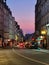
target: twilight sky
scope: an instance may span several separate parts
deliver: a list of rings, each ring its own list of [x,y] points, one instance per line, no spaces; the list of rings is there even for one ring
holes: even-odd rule
[[[29,33],[33,33],[35,30],[35,8],[36,0],[7,0],[7,3],[12,12],[13,16],[14,16],[16,21],[17,21],[20,26],[21,29],[22,27],[22,29],[24,33],[24,34]]]

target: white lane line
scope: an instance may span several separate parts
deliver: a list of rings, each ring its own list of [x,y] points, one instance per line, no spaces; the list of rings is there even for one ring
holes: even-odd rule
[[[15,53],[17,52],[13,49],[13,52],[18,55],[28,60],[39,63],[46,65],[49,65],[49,64],[43,62],[33,59],[30,58],[18,53],[19,52]]]

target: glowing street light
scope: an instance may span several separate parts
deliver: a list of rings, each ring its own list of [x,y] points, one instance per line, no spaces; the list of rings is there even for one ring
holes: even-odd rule
[[[43,39],[43,36],[40,36],[41,39]]]
[[[47,31],[48,30],[41,30],[41,34],[44,35],[46,35]]]

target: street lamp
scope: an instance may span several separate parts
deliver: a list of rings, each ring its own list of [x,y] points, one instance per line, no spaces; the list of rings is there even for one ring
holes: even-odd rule
[[[43,39],[43,36],[40,36],[41,39]]]
[[[41,34],[44,35],[48,34],[47,33],[47,30],[43,29],[45,30],[41,30]]]

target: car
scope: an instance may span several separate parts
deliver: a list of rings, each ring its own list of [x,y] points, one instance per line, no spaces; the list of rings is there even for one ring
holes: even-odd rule
[[[25,48],[29,48],[29,43],[27,43],[26,45],[25,43]]]
[[[29,42],[28,41],[25,45],[25,48],[31,49],[30,48],[32,44]]]
[[[25,44],[23,42],[19,42],[17,45],[17,48],[21,49],[25,48]]]
[[[38,43],[36,42],[32,42],[32,45],[29,47],[32,49],[37,49],[38,47]]]

